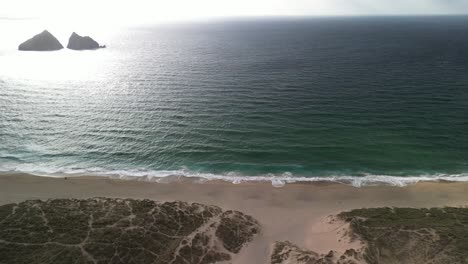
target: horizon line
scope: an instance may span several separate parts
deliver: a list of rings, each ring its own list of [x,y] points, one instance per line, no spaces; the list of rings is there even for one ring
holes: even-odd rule
[[[334,18],[358,18],[365,17],[363,18],[382,17],[459,17],[468,16],[468,13],[436,13],[426,14],[416,13],[400,14],[394,13],[396,14],[321,14],[301,15],[303,14],[293,15],[288,14],[282,15],[250,15],[228,16],[217,16],[195,17],[188,18],[184,19],[164,20],[130,21],[129,24],[136,24],[147,23],[147,24],[164,22],[189,22],[219,20],[251,19],[267,19],[271,18],[286,19],[293,19]],[[0,20],[15,20],[19,21],[36,20],[46,20],[49,18],[33,17],[21,17],[1,16],[0,14]]]

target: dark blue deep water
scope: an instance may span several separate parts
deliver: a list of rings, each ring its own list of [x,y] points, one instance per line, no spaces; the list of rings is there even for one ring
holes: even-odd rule
[[[15,51],[16,47],[2,46],[0,52],[0,171],[20,171],[39,174],[89,174],[157,177],[171,175],[201,176],[234,180],[256,176],[280,180],[300,177],[314,179],[320,177],[397,182],[434,178],[468,179],[468,17],[369,17],[361,18],[262,19],[219,21],[137,27],[120,30],[111,36],[104,36],[108,46],[105,50],[77,52],[67,50],[41,53]]]

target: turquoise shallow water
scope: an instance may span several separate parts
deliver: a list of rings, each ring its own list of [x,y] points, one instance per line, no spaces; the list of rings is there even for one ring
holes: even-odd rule
[[[41,53],[16,51],[16,46],[0,46],[0,171],[19,171],[44,175],[83,174],[159,177],[170,175],[200,176],[238,181],[244,179],[310,180],[323,179],[401,183],[436,178],[468,180],[468,17],[371,17],[362,18],[282,19],[217,21],[201,23],[136,27],[120,30],[111,36],[103,35],[109,48],[103,50],[80,52],[66,50]]]

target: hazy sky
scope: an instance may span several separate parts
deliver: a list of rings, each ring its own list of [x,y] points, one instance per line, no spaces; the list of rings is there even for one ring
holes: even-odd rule
[[[243,16],[263,16],[326,15],[365,15],[418,14],[422,15],[439,14],[468,14],[468,0],[72,0],[1,0],[0,9],[0,17],[29,17],[67,20],[84,19],[90,21],[148,22],[153,21],[187,19],[210,17]]]

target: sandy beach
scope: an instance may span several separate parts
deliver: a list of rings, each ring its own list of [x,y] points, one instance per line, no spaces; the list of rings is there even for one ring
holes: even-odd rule
[[[271,245],[276,241],[288,240],[302,247],[324,254],[330,250],[342,251],[350,246],[349,242],[340,238],[344,235],[340,233],[341,224],[328,224],[330,215],[334,215],[340,212],[358,208],[385,207],[437,207],[452,206],[456,207],[468,205],[468,183],[426,182],[403,187],[385,186],[373,186],[357,188],[347,185],[331,183],[288,184],[280,188],[275,188],[269,183],[250,183],[234,184],[217,181],[200,183],[187,179],[182,179],[168,183],[160,183],[126,180],[121,180],[98,177],[53,178],[34,176],[23,174],[5,174],[0,176],[0,205],[32,199],[67,198],[82,198],[99,197],[149,199],[160,201],[172,201],[177,200],[202,203],[241,211],[254,217],[262,224],[262,234],[251,243],[234,259],[234,263],[267,263]]]

